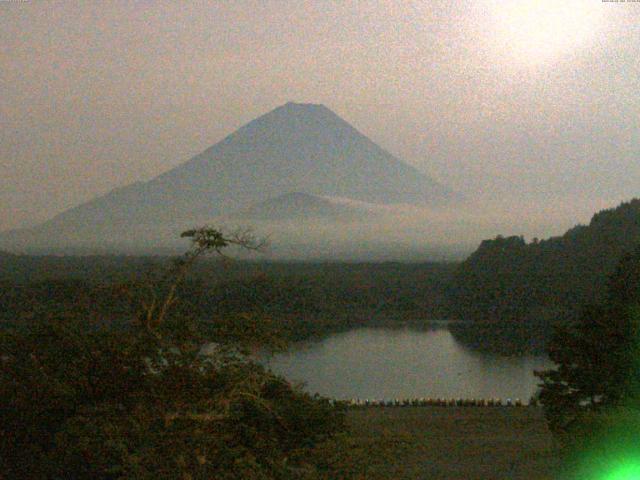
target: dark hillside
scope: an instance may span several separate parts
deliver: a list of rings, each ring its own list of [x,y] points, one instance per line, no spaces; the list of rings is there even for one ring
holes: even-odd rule
[[[602,211],[594,215],[588,226],[575,226],[562,236],[528,243],[521,237],[501,237],[484,241],[479,247],[457,270],[448,295],[452,316],[474,322],[493,323],[519,330],[525,334],[535,331],[536,335],[549,332],[553,323],[566,321],[577,311],[576,306],[598,302],[605,291],[607,279],[623,255],[631,251],[640,241],[640,200],[634,199],[615,208]]]

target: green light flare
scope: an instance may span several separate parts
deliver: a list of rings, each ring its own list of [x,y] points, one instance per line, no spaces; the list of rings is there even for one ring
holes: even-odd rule
[[[621,466],[606,476],[603,480],[640,480],[640,463],[634,462],[636,463],[628,463]]]

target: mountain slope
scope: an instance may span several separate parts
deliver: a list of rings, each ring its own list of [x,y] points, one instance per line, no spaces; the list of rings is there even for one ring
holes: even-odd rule
[[[12,238],[28,244],[38,239],[50,241],[68,236],[72,242],[87,241],[91,237],[118,239],[140,229],[152,230],[158,225],[175,225],[202,221],[245,208],[289,192],[302,192],[309,195],[334,196],[381,204],[409,203],[420,205],[435,205],[450,202],[456,198],[453,193],[417,170],[392,156],[324,106],[288,103],[256,119],[185,163],[147,182],[139,182],[116,190],[67,211],[31,231],[0,237],[2,246]]]
[[[212,202],[208,207],[217,213],[227,211],[229,207],[240,206],[290,192],[343,197],[377,203],[411,203],[442,202],[451,198],[450,192],[410,166],[400,161],[379,147],[346,122],[322,105],[297,104],[289,103],[249,123],[227,138],[181,166],[152,181],[153,187],[167,191],[194,189],[206,194]]]

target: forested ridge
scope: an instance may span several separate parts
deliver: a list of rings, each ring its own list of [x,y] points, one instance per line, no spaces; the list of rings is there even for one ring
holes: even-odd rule
[[[492,240],[485,240],[473,254],[459,266],[452,279],[448,294],[448,305],[452,317],[485,324],[508,331],[514,336],[537,337],[531,340],[541,348],[551,332],[554,324],[562,324],[572,319],[581,305],[601,301],[608,277],[622,257],[640,243],[640,199],[634,199],[615,208],[604,210],[594,215],[589,225],[579,225],[567,231],[564,235],[540,241],[536,239],[528,243],[520,236],[507,237],[499,236]]]

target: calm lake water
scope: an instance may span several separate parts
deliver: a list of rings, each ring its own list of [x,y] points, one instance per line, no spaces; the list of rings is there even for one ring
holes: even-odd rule
[[[271,369],[294,382],[304,382],[309,392],[339,399],[359,398],[364,399],[383,399],[424,397],[521,399],[527,401],[536,390],[538,381],[532,370],[548,368],[553,364],[544,356],[527,355],[510,357],[473,351],[459,344],[446,328],[435,328],[430,330],[373,328],[360,328],[343,333],[335,334],[321,341],[294,345],[288,353],[273,356],[267,362]]]

